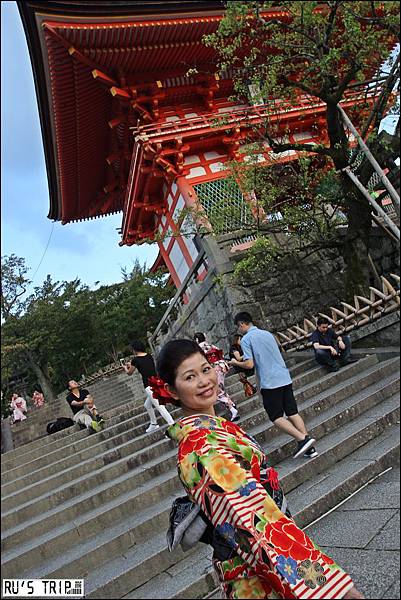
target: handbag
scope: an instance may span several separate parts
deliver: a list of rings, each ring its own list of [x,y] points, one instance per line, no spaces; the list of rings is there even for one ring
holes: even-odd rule
[[[248,381],[246,377],[242,376],[241,378],[240,376],[240,380],[243,385],[245,396],[248,397],[253,396],[256,392],[257,391],[255,387]]]
[[[201,538],[207,527],[207,523],[203,518],[201,510],[199,506],[190,500],[189,496],[184,496],[175,499],[170,510],[169,521],[169,527],[166,535],[167,545],[170,553],[180,544],[183,550],[186,551],[193,547]]]

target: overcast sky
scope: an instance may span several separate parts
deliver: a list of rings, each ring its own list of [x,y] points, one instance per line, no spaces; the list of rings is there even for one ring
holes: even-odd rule
[[[32,278],[41,260],[51,233],[51,239],[41,265],[34,279],[33,285],[41,284],[49,273],[54,280],[71,280],[77,277],[91,286],[97,281],[106,284],[121,281],[121,267],[130,268],[137,257],[141,263],[151,266],[157,255],[157,245],[145,246],[118,247],[121,238],[115,229],[121,226],[122,213],[108,217],[85,222],[62,225],[58,222],[54,223],[48,219],[49,201],[47,178],[39,119],[31,65],[26,41],[16,2],[1,1],[1,150],[2,234],[1,255],[8,255],[12,253],[25,258]]]

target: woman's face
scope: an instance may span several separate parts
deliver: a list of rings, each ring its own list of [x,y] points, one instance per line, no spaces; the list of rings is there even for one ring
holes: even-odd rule
[[[209,363],[203,355],[197,353],[192,355],[183,361],[178,368],[174,387],[166,385],[167,390],[176,399],[178,399],[183,410],[186,415],[197,414],[209,414],[214,415],[214,405],[217,399],[218,391],[217,375],[215,370]]]

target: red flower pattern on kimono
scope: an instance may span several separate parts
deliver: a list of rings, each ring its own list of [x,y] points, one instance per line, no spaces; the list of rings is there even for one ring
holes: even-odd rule
[[[200,451],[204,444],[206,438],[210,431],[205,429],[199,429],[195,430],[192,430],[179,446],[179,451],[178,458],[180,462],[184,457],[192,452],[196,452]]]
[[[281,509],[283,498],[275,470],[268,466],[267,458],[259,444],[237,425],[222,418],[194,415],[183,418],[168,429],[168,435],[179,442],[178,465],[179,476],[187,492],[200,507],[218,534],[223,533],[230,542],[229,546],[235,554],[227,560],[215,553],[213,562],[217,576],[224,590],[225,598],[295,598],[302,599],[319,598],[323,599],[342,598],[353,585],[352,579],[333,560],[322,553],[302,530]],[[312,593],[307,580],[302,577],[301,562],[308,559],[319,564],[323,574]]]
[[[266,528],[265,534],[268,542],[274,546],[278,552],[286,557],[291,557],[299,561],[307,559],[314,561],[320,558],[323,554],[313,544],[303,531],[297,527],[293,521],[285,517],[272,523]],[[331,564],[333,563],[332,559],[329,559]]]
[[[228,421],[224,420],[224,422],[220,424],[222,428],[229,433],[235,435],[237,435],[242,432],[241,428],[235,423]]]

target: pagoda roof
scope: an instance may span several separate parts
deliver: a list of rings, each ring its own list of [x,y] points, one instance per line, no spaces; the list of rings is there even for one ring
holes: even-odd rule
[[[219,0],[182,2],[174,0],[152,1],[116,1],[17,1],[27,38],[37,94],[49,185],[50,205],[48,217],[64,223],[98,217],[124,210],[123,243],[136,243],[152,232],[155,202],[140,208],[131,193],[133,184],[157,199],[157,177],[146,189],[142,172],[135,172],[139,165],[146,164],[148,152],[140,141],[134,142],[132,128],[140,125],[141,134],[158,137],[159,131],[153,128],[161,108],[182,99],[203,101],[207,107],[209,95],[218,94],[222,97],[229,95],[231,83],[229,75],[217,83],[214,77],[216,58],[213,49],[202,44],[203,36],[215,31],[223,15],[225,2]],[[177,123],[161,130],[162,151],[168,156],[172,150],[170,137],[176,135],[178,125],[183,143],[193,147],[200,131],[207,138],[220,133],[204,120],[199,123]],[[280,13],[280,3],[266,14],[273,17]],[[188,75],[193,66],[198,74]]]
[[[120,160],[112,160],[116,145],[127,144],[128,127],[114,126],[113,119],[121,116],[121,99],[119,95],[121,78],[125,78],[128,86],[148,80],[150,85],[170,71],[179,79],[193,65],[211,61],[213,51],[201,44],[202,36],[215,30],[223,12],[223,1],[196,1],[180,2],[166,0],[162,2],[41,2],[19,1],[18,5],[25,31],[32,63],[44,144],[50,195],[49,218],[66,222],[114,213],[122,209],[124,196],[120,177],[123,167]],[[185,64],[179,65],[180,60],[185,54]]]

